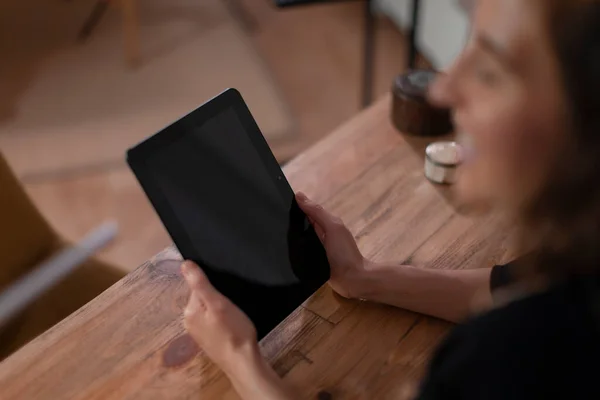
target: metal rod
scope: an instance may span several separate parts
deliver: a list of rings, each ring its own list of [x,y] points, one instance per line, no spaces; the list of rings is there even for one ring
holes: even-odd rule
[[[83,238],[79,243],[60,252],[0,293],[0,326],[8,322],[12,317],[45,292],[63,279],[69,273],[75,269],[114,238],[118,229],[116,223],[105,223]],[[69,292],[63,294],[69,297]]]
[[[415,69],[416,65],[417,51],[417,36],[419,24],[420,5],[421,1],[419,0],[412,0],[412,16],[410,33],[409,38],[409,42],[408,63],[409,69]]]
[[[363,65],[363,76],[362,99],[362,106],[366,107],[372,102],[373,79],[375,43],[375,18],[373,14],[371,6],[372,4],[372,0],[366,0],[364,14],[365,14],[364,31]]]

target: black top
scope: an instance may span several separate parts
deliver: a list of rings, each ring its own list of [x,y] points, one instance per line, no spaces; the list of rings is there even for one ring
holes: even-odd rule
[[[477,317],[455,328],[443,342],[433,359],[418,400],[445,399],[600,399],[600,309],[600,276],[588,276],[574,278],[545,292],[521,299]],[[511,282],[511,265],[494,267],[491,279],[491,286],[494,290]]]

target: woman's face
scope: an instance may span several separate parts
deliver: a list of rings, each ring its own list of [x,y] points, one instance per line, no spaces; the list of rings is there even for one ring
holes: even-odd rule
[[[435,104],[452,109],[459,140],[464,148],[464,163],[460,166],[456,189],[461,200],[472,203],[484,202],[514,211],[539,189],[550,164],[560,149],[566,122],[561,80],[542,11],[543,0],[478,0],[474,9],[472,32],[468,45],[452,67],[433,84],[429,95]]]

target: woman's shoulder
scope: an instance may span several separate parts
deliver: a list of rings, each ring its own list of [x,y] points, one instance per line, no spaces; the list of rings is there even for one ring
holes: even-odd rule
[[[596,363],[600,356],[600,338],[598,326],[600,315],[596,316],[595,299],[589,293],[600,293],[598,289],[589,291],[584,283],[575,280],[568,283],[535,295],[523,298],[474,318],[453,330],[439,348],[431,363],[430,370],[424,384],[422,398],[449,398],[435,395],[441,393],[454,393],[457,398],[541,398],[547,396],[565,395],[569,398],[578,398],[577,393],[584,394],[598,392],[600,388],[595,382]]]

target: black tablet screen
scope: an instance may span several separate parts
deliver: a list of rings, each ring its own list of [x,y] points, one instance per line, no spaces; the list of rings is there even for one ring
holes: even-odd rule
[[[325,253],[312,228],[296,204],[291,190],[282,191],[257,152],[233,108],[222,111],[199,126],[189,123],[177,127],[188,131],[180,138],[146,159],[146,167],[166,202],[179,222],[191,246],[182,256],[200,263],[213,284],[246,312],[256,325],[259,337],[263,337],[315,291],[324,281],[324,270],[328,275],[328,266]]]

